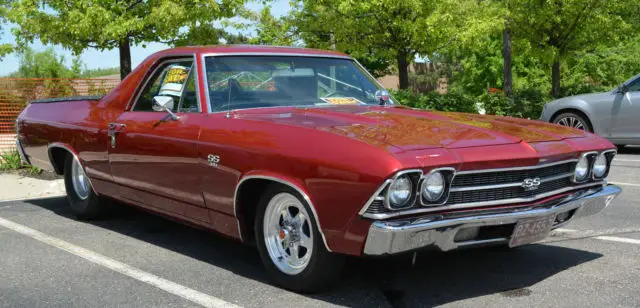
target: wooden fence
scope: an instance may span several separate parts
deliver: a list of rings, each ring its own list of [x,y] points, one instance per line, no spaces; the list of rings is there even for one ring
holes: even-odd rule
[[[15,144],[15,120],[22,110],[32,101],[38,99],[62,97],[82,95],[104,95],[113,88],[120,82],[118,79],[110,79],[58,78],[0,78],[0,151],[13,148]]]

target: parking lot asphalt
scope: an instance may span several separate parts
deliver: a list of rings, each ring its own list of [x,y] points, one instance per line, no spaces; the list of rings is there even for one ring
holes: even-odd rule
[[[501,306],[518,307],[544,306],[565,307],[640,307],[640,183],[640,146],[622,150],[614,161],[609,181],[623,186],[623,194],[601,213],[575,222],[555,232],[544,242],[512,250],[491,248],[473,249],[444,253],[420,253],[413,267],[410,256],[387,258],[349,258],[342,280],[331,290],[321,294],[303,295],[283,290],[270,284],[255,249],[205,231],[195,229],[137,210],[129,209],[115,217],[103,221],[84,222],[74,219],[64,198],[0,202],[0,307],[56,307],[119,306],[152,307],[219,307],[235,305],[245,307],[317,307],[332,306],[371,307],[415,307],[438,306],[467,307]]]

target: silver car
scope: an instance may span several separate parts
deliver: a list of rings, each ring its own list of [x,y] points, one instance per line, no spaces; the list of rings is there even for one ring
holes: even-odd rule
[[[541,120],[561,125],[573,127],[598,134],[606,138],[621,148],[628,144],[640,144],[640,75],[636,75],[613,90],[608,92],[579,95],[558,99],[546,104],[542,112]]]

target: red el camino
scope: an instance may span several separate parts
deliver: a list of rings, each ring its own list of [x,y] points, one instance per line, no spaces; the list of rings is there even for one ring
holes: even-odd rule
[[[399,106],[365,69],[345,54],[327,51],[287,48],[236,46],[172,48],[150,56],[110,93],[103,97],[80,97],[35,101],[18,116],[18,144],[23,160],[64,176],[70,206],[80,219],[97,218],[108,206],[107,199],[114,199],[217,232],[243,242],[255,243],[268,273],[280,286],[299,291],[315,291],[340,275],[345,256],[388,255],[430,248],[446,251],[458,248],[493,244],[514,247],[544,239],[550,231],[580,217],[595,214],[610,204],[622,190],[605,182],[616,148],[607,140],[583,131],[535,121],[502,117],[415,110]]]

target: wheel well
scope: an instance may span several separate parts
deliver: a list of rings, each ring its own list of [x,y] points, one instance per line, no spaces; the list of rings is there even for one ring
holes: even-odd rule
[[[254,224],[257,207],[263,194],[268,188],[271,185],[280,183],[271,180],[256,178],[247,180],[241,183],[236,195],[236,206],[235,213],[239,221],[241,234],[244,241],[251,242],[254,240]]]
[[[63,148],[57,147],[52,147],[50,150],[49,156],[55,172],[59,175],[63,175],[64,173],[64,168],[66,157],[70,154],[69,151]]]
[[[553,114],[551,118],[551,122],[554,122],[555,120],[560,114],[565,113],[574,113],[579,115],[584,118],[587,122],[587,124],[591,130],[592,131],[594,131],[594,128],[589,117],[583,112],[580,110],[572,108],[566,108],[560,110]]]

